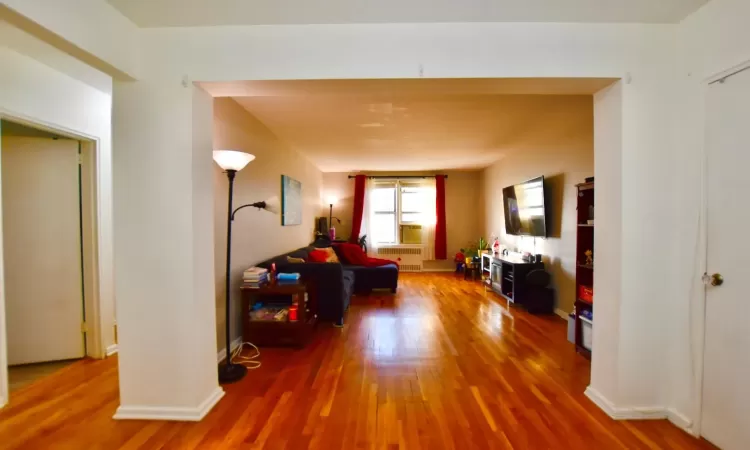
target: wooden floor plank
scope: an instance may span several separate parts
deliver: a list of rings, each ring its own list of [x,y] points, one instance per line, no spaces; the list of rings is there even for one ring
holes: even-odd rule
[[[566,338],[566,322],[555,316],[534,316],[511,306],[477,282],[467,281],[449,274],[404,274],[396,297],[387,294],[353,297],[344,329],[320,326],[311,342],[302,350],[262,348],[262,368],[251,370],[241,382],[225,386],[226,395],[201,423],[112,420],[118,402],[117,359],[79,361],[12,394],[10,404],[0,412],[0,449],[224,449],[247,448],[270,449],[527,449],[713,449],[707,441],[695,439],[664,420],[619,422],[610,419],[582,394],[589,382],[590,363],[578,355]]]

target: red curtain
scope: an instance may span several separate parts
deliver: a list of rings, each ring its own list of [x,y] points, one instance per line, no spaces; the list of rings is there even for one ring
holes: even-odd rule
[[[354,201],[352,221],[352,226],[350,240],[351,243],[358,243],[363,218],[365,195],[365,183],[366,179],[365,175],[356,175],[355,178]]]
[[[436,175],[436,213],[435,238],[435,259],[439,260],[443,260],[447,259],[447,243],[446,220],[445,193],[445,175]]]

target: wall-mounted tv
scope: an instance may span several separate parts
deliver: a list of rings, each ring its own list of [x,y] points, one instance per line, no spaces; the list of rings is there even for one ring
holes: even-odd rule
[[[541,237],[547,237],[546,224],[544,178],[543,176],[522,183],[504,188],[503,195],[506,234]]]

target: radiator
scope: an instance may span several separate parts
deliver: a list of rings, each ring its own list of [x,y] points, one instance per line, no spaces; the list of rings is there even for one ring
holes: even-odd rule
[[[379,258],[388,259],[398,262],[400,267],[400,271],[405,272],[422,272],[422,247],[410,247],[391,246],[377,248],[377,255]]]

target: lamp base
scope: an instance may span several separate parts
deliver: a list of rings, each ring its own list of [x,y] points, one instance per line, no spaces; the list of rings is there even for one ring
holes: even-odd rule
[[[218,371],[219,373],[219,382],[222,384],[232,383],[236,382],[240,380],[244,377],[247,372],[247,368],[244,366],[236,364],[227,364],[219,367]]]

